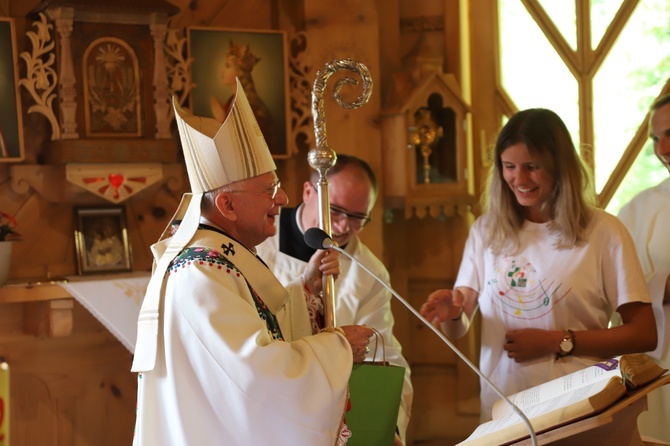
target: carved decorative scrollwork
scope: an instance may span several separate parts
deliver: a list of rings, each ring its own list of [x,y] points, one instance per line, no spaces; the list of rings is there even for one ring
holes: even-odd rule
[[[40,13],[40,20],[33,23],[38,32],[28,31],[26,34],[32,45],[32,52],[23,51],[19,56],[27,64],[26,77],[19,80],[19,85],[24,87],[30,94],[35,103],[28,108],[28,113],[36,112],[46,116],[52,128],[52,140],[60,139],[61,134],[57,117],[53,109],[53,102],[57,95],[54,91],[56,87],[58,79],[57,73],[53,66],[55,61],[55,55],[54,50],[55,42],[52,38],[51,32],[53,25],[49,24],[45,15]]]
[[[164,50],[166,56],[165,60],[170,94],[175,95],[179,104],[183,106],[191,91],[195,85],[191,79],[191,72],[190,67],[194,59],[186,57],[186,49],[187,39],[181,35],[181,30],[168,28]],[[174,110],[170,106],[169,120],[174,119]]]
[[[307,34],[302,31],[289,35],[289,92],[291,100],[290,112],[291,116],[290,140],[294,143],[288,148],[289,156],[299,153],[299,149],[308,149],[314,146],[314,136],[310,111],[311,107],[311,90],[312,86],[308,76],[310,65],[306,59],[307,39]]]

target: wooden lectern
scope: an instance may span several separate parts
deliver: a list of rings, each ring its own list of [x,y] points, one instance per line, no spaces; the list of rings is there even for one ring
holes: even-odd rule
[[[631,393],[604,411],[584,419],[537,434],[538,445],[567,446],[599,445],[618,446],[649,446],[653,444],[643,442],[637,426],[637,419],[641,412],[647,410],[647,394],[664,385],[670,383],[670,375],[666,374],[645,386]],[[515,446],[532,446],[532,441],[528,438],[511,444]]]

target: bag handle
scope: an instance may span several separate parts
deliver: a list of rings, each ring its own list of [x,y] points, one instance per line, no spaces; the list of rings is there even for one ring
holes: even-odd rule
[[[381,333],[377,329],[372,327],[367,327],[374,331],[373,332],[375,337],[375,344],[373,353],[372,358],[372,362],[376,362],[376,358],[378,347],[379,341],[381,338],[382,361],[382,365],[387,365],[385,354],[385,348],[384,339]]]

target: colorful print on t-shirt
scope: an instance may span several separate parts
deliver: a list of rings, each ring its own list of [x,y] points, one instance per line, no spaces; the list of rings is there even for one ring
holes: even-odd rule
[[[563,290],[562,283],[558,283],[550,277],[538,277],[538,273],[530,261],[521,256],[501,256],[494,269],[495,278],[487,280],[489,297],[494,305],[506,314],[515,318],[528,319],[535,319],[545,315],[553,310],[553,306],[564,298],[571,289]]]

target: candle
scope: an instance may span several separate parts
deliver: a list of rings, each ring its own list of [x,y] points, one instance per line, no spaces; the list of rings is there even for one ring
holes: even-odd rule
[[[10,409],[9,405],[10,399],[10,385],[9,366],[5,361],[4,357],[0,357],[0,446],[9,446],[10,422]]]

